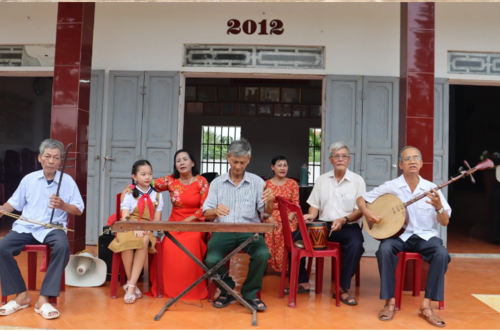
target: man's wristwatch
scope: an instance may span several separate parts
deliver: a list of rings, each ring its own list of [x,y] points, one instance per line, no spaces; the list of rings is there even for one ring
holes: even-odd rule
[[[442,214],[444,211],[444,207],[438,210],[435,211],[439,214]]]
[[[347,216],[344,216],[344,217],[346,221],[345,225],[346,224],[349,223],[349,220]]]

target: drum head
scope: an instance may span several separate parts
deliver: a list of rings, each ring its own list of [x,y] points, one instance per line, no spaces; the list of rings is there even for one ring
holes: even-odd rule
[[[326,222],[309,222],[305,224],[307,225],[305,226],[310,227],[319,227],[326,226]]]

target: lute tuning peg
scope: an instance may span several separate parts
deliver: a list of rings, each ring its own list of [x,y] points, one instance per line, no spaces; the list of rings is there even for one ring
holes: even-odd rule
[[[471,168],[467,161],[465,160],[464,159],[464,164],[467,166],[468,170],[471,170]],[[473,176],[471,175],[473,174],[469,174],[472,183],[475,184],[476,182]],[[462,167],[461,167],[462,169],[464,168]]]

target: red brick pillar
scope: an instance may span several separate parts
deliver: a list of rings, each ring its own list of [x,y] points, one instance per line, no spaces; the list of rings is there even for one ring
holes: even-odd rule
[[[399,142],[399,148],[409,145],[416,147],[422,152],[424,164],[419,174],[425,179],[433,181],[434,113],[434,76],[435,70],[434,66],[435,54],[435,3],[413,3],[401,3],[401,14],[400,75]],[[413,273],[414,261],[408,261],[404,286],[404,291],[410,291],[413,287]],[[429,265],[424,262],[422,268],[421,290],[425,290]]]
[[[59,140],[65,145],[73,143],[68,156],[65,172],[73,177],[77,184],[84,201],[86,203],[87,175],[88,135],[89,115],[90,89],[92,51],[95,3],[58,3],[56,43],[51,120],[51,138]],[[75,232],[68,232],[68,237],[72,254],[85,248],[86,220],[86,213],[77,217],[70,216],[68,224]]]
[[[399,145],[400,149],[407,145],[415,146],[422,152],[424,165],[420,172],[421,177],[433,181],[434,111],[434,86],[435,18],[435,3],[409,3],[401,3],[401,33],[400,56],[400,82]]]

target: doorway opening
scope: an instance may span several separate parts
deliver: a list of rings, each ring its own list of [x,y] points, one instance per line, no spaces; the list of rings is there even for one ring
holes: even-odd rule
[[[199,158],[199,164],[208,165],[212,163],[225,163],[227,146],[234,138],[243,137],[250,142],[253,149],[251,162],[248,167],[248,171],[262,177],[272,177],[270,166],[272,158],[277,155],[285,155],[289,161],[289,169],[288,176],[298,179],[301,166],[308,165],[311,185],[319,175],[321,145],[310,143],[311,131],[315,137],[321,137],[322,91],[322,80],[274,79],[210,78],[186,78],[186,84],[183,146]],[[217,167],[218,176],[228,171],[227,166]],[[208,171],[208,167],[200,170]]]
[[[272,177],[271,162],[274,156],[283,155],[288,159],[289,169],[287,176],[300,182],[300,169],[305,165],[308,169],[307,184],[299,185],[300,201],[303,211],[307,211],[308,206],[306,202],[315,181],[321,174],[321,141],[322,113],[323,106],[322,99],[323,79],[261,79],[239,78],[186,78],[183,147],[191,151],[201,166],[200,173],[207,173],[206,177],[212,179],[225,173],[229,170],[226,159],[227,147],[232,140],[242,137],[248,140],[252,146],[252,159],[246,170],[265,179]]]
[[[0,205],[4,204],[13,194],[24,176],[41,168],[37,158],[39,145],[45,139],[50,137],[52,91],[53,77],[10,77],[0,76]],[[11,228],[14,219],[4,215],[0,220],[0,237],[4,236]]]
[[[463,179],[449,186],[448,193],[448,200],[452,208],[452,214],[447,233],[448,239],[448,250],[452,253],[476,253],[481,254],[500,253],[500,193],[500,183],[495,177],[495,169],[487,169],[473,174],[477,184],[472,183],[469,179]],[[484,151],[487,151],[486,157],[492,158],[497,166],[500,160],[494,157],[494,153],[500,152],[500,101],[497,97],[500,93],[500,87],[460,85],[450,85],[450,143],[449,174],[453,176],[459,172],[459,167],[463,165],[463,160],[467,160],[471,167],[480,162]]]

